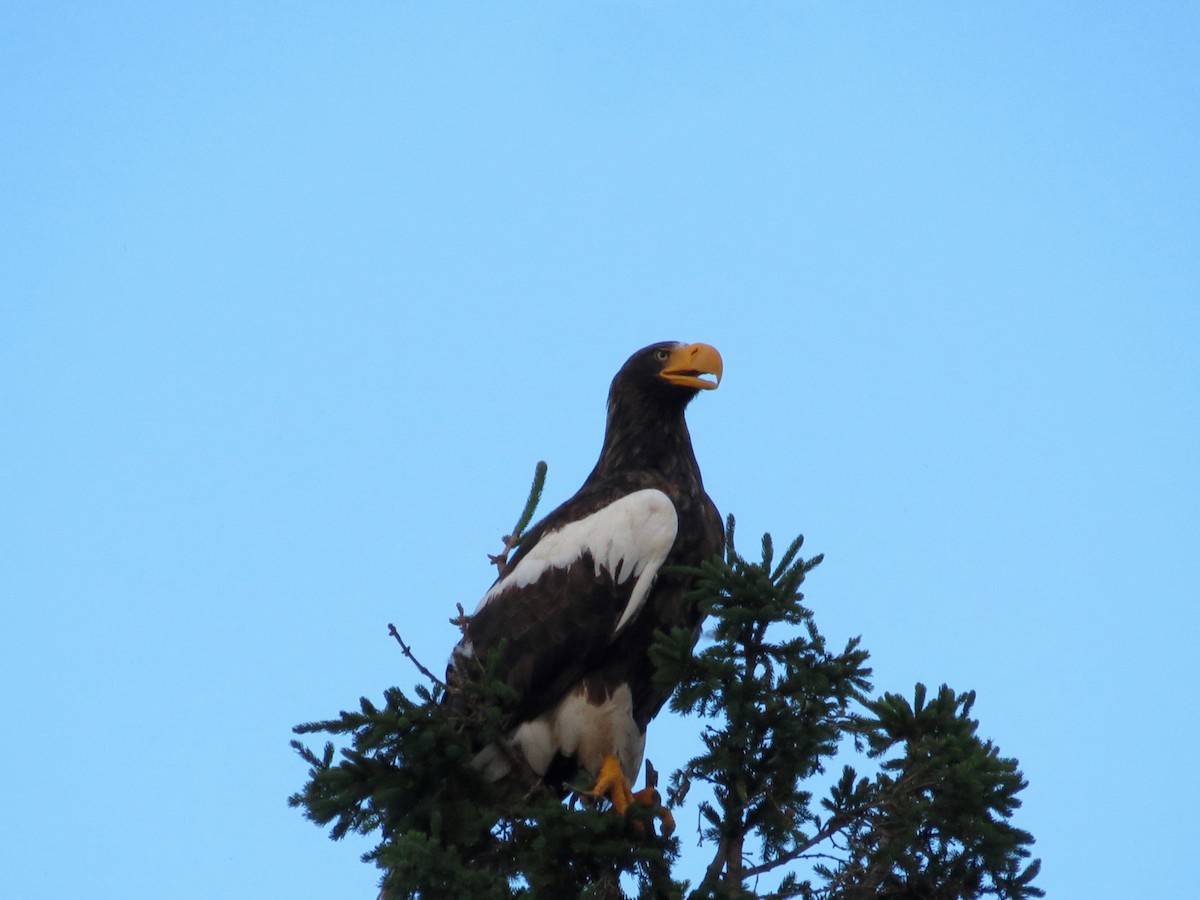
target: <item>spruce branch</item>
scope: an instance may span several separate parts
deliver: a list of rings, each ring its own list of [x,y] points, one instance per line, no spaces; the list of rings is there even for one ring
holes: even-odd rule
[[[520,542],[524,532],[532,518],[537,506],[540,501],[546,478],[548,467],[545,461],[539,461],[535,467],[535,471],[529,494],[522,512],[510,534],[506,535],[502,538],[503,544],[502,551],[496,555],[488,554],[489,561],[496,566],[499,572],[503,575],[507,563],[509,554]]]

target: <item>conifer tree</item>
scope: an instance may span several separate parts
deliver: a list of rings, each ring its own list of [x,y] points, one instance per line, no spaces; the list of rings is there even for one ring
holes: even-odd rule
[[[802,537],[792,542],[777,563],[770,535],[763,537],[761,561],[748,562],[736,550],[734,519],[728,518],[726,554],[695,571],[695,598],[708,615],[709,634],[693,654],[689,633],[662,634],[653,652],[658,678],[676,688],[669,709],[696,722],[703,750],[670,777],[667,803],[679,811],[693,801],[712,860],[702,872],[678,874],[679,839],[658,832],[647,807],[635,803],[622,818],[599,806],[567,802],[536,785],[518,799],[487,783],[471,765],[472,751],[501,737],[501,710],[512,699],[500,678],[485,675],[453,689],[470,692],[467,703],[441,704],[447,687],[417,662],[426,682],[408,692],[386,689],[381,706],[362,698],[356,711],[296,727],[296,733],[337,736],[318,753],[297,739],[291,744],[310,767],[306,785],[288,801],[337,839],[353,831],[378,837],[366,860],[381,868],[383,900],[471,897],[476,900],[585,898],[619,900],[629,896],[694,900],[913,898],[1036,898],[1039,861],[1028,861],[1033,837],[1009,822],[1026,784],[1014,760],[1003,757],[970,716],[975,694],[916,685],[911,699],[892,692],[873,697],[867,654],[856,637],[835,653],[820,632],[799,588],[822,557],[801,558]],[[511,547],[532,513],[546,471],[540,464],[529,502],[505,548]],[[839,757],[867,768],[862,775],[847,761],[819,801],[813,791]],[[392,628],[406,656],[417,658]]]

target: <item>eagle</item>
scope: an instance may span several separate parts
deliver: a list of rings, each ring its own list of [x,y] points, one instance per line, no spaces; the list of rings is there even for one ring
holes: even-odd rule
[[[651,786],[635,794],[632,787],[642,763],[647,727],[671,694],[656,683],[650,652],[656,633],[683,626],[698,638],[702,615],[690,595],[691,580],[670,567],[698,565],[722,552],[725,535],[718,509],[706,494],[685,418],[685,407],[701,392],[717,388],[724,367],[718,350],[705,343],[659,342],[635,352],[618,371],[608,393],[606,429],[598,462],[576,493],[524,534],[473,614],[462,623],[463,635],[448,662],[447,682],[451,687],[479,674],[482,660],[499,661],[493,670],[517,697],[503,712],[505,737],[477,753],[473,764],[491,782],[507,781],[525,788],[541,783],[565,796],[582,776],[591,779],[590,797],[606,797],[620,814],[635,800],[656,805]]]

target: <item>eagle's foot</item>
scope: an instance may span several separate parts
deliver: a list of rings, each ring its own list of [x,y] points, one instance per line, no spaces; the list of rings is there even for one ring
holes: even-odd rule
[[[624,814],[635,798],[617,759],[613,754],[606,754],[603,758],[600,770],[590,791],[586,792],[586,796],[597,799],[602,797],[608,799],[619,814]]]
[[[603,758],[599,774],[591,789],[583,794],[591,799],[608,798],[617,814],[624,815],[634,803],[646,808],[649,814],[632,823],[637,834],[643,834],[647,818],[650,822],[651,832],[654,833],[653,821],[658,819],[662,836],[669,836],[674,832],[675,824],[672,814],[662,803],[660,794],[656,788],[657,775],[647,763],[647,786],[640,791],[634,792],[625,777],[617,758],[608,753]]]

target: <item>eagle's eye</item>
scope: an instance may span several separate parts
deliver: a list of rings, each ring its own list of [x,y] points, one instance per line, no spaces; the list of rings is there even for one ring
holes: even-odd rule
[[[665,362],[669,359],[670,355],[669,351],[662,349],[656,350],[654,355],[656,360],[660,362]]]

